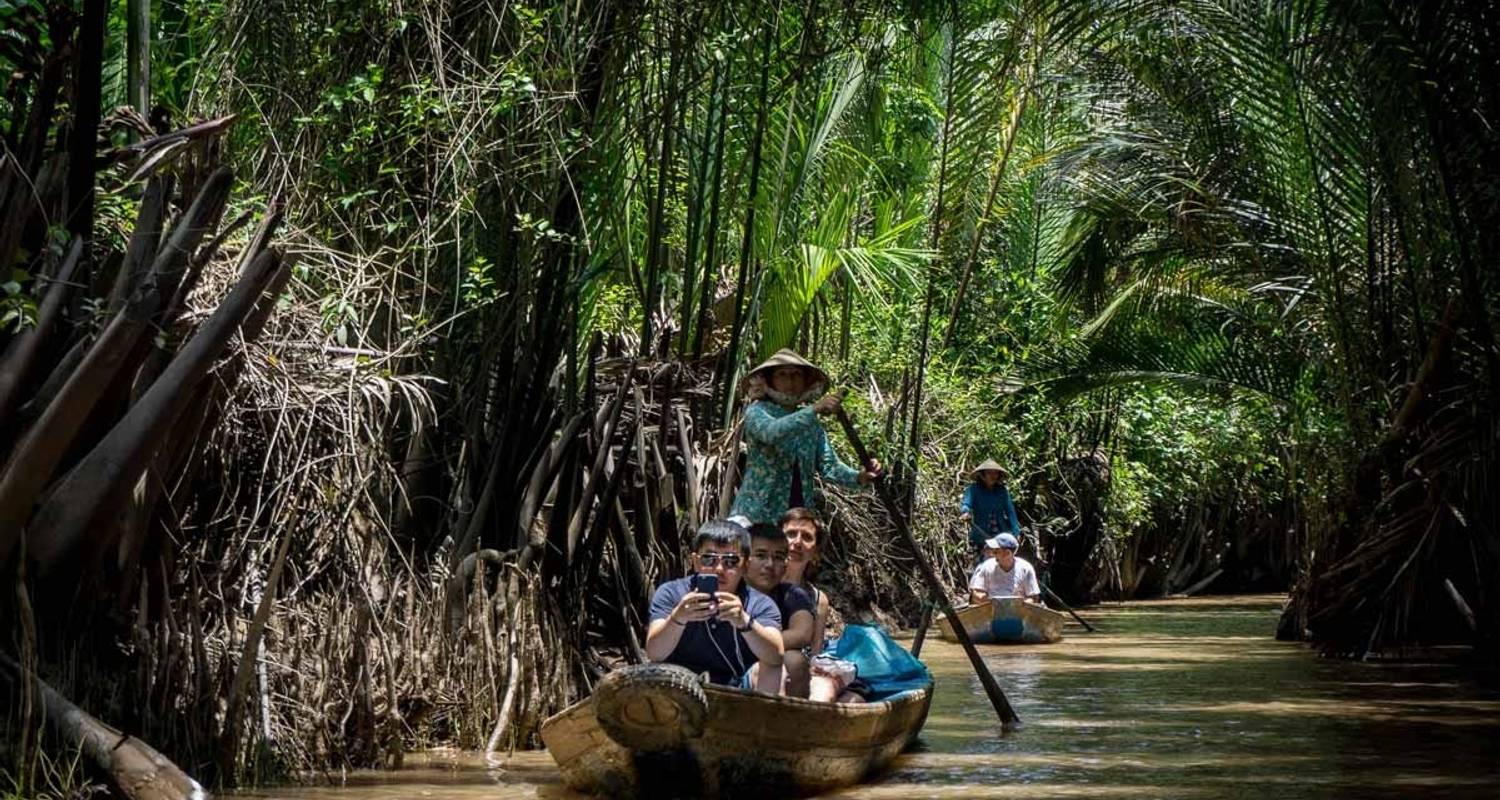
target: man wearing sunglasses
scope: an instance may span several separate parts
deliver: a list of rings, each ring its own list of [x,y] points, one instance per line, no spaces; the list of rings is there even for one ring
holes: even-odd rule
[[[770,597],[750,587],[743,579],[750,548],[750,534],[740,525],[726,521],[711,521],[702,525],[695,538],[691,565],[695,574],[661,584],[652,598],[645,648],[652,661],[676,664],[698,673],[706,673],[714,684],[737,685],[753,664],[761,663],[755,688],[773,694],[780,691],[783,654],[780,613]],[[714,576],[718,590],[712,594],[697,589],[707,580],[696,576]]]

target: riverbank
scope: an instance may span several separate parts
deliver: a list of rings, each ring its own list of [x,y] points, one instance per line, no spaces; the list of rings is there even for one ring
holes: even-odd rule
[[[959,647],[930,639],[923,654],[939,681],[933,709],[918,745],[877,781],[839,794],[847,798],[978,797],[1234,798],[1273,795],[1278,799],[1338,797],[1492,797],[1500,779],[1500,694],[1475,685],[1458,666],[1438,662],[1364,663],[1320,659],[1307,646],[1273,640],[1281,597],[1255,596],[1132,602],[1088,609],[1084,615],[1101,630],[1093,635],[1072,624],[1059,645],[983,648],[988,663],[1026,723],[1019,732],[1003,736]],[[411,756],[401,772],[352,772],[336,787],[304,787],[239,794],[244,799],[373,800],[416,797],[450,800],[507,797],[567,797],[545,752],[519,752],[490,765],[474,753],[438,751]]]

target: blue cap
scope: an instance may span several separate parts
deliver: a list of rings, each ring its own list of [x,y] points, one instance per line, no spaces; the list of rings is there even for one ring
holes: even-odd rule
[[[1010,533],[1002,533],[985,541],[985,545],[990,548],[995,549],[1019,550],[1019,543],[1016,537]]]

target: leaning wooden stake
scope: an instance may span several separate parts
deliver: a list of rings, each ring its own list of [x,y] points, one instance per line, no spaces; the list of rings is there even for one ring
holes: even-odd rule
[[[924,600],[918,625],[915,632],[913,642],[910,651],[913,657],[919,657],[924,644],[927,631],[932,622],[932,606],[931,602]]]
[[[905,515],[881,477],[873,482],[877,495],[886,508],[900,536],[913,553],[929,592],[937,601],[939,609],[956,621],[957,615],[938,576],[913,537]],[[962,625],[952,624],[952,628],[1002,723],[1002,727],[1007,730],[1019,725],[1021,720],[1008,701]],[[846,412],[841,407],[837,412],[838,420],[862,464],[870,464],[870,456]]]

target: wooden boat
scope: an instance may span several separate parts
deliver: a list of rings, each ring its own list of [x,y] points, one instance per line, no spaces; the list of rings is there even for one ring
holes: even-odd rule
[[[1062,640],[1062,627],[1067,617],[1062,613],[1019,598],[1008,597],[992,599],[984,603],[956,609],[958,620],[975,644],[1004,643],[1053,643]],[[938,623],[939,636],[946,641],[957,641],[951,622],[945,615]]]
[[[917,736],[928,714],[932,684],[871,703],[827,703],[775,696],[702,683],[686,669],[653,663],[611,673],[590,698],[575,704],[542,723],[541,736],[569,788],[586,793],[619,797],[749,796],[770,797],[810,794],[850,785],[889,764]]]

